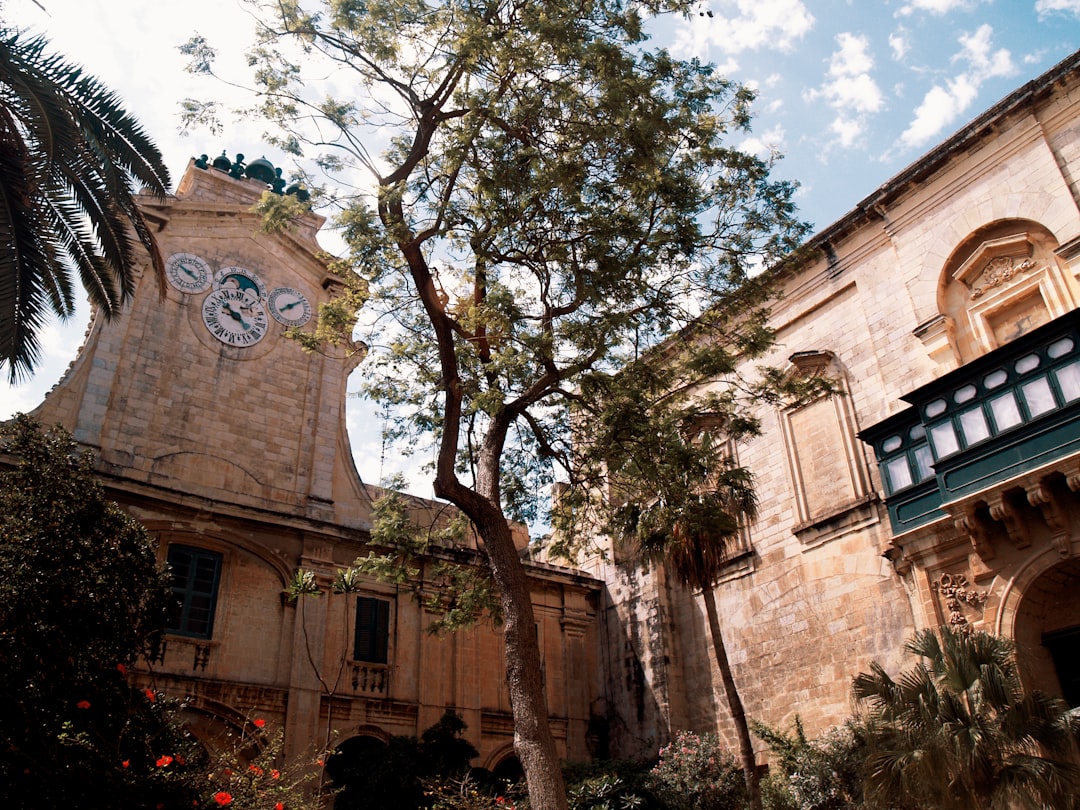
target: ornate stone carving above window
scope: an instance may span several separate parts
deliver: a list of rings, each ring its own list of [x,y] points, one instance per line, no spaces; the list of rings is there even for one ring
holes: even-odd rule
[[[940,316],[921,325],[915,332],[935,359],[947,368],[968,362],[1073,309],[1076,305],[1076,285],[1055,254],[1057,243],[1052,234],[1038,223],[1014,220],[995,223],[977,231],[958,246],[944,268],[939,296]],[[947,358],[946,346],[952,349],[953,359]]]

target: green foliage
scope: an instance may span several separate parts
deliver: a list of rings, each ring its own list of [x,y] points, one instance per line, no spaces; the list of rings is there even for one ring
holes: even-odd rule
[[[741,810],[746,804],[746,786],[738,765],[730,754],[721,748],[718,738],[713,734],[698,735],[692,732],[682,731],[677,734],[672,742],[659,751],[659,760],[651,773],[654,792],[670,810]]]
[[[769,745],[775,757],[762,787],[766,810],[854,810],[862,807],[862,771],[867,752],[865,740],[855,724],[849,724],[835,729],[813,740],[806,738],[800,719],[796,717],[792,733],[786,733],[759,723],[754,724],[754,733]]]
[[[321,754],[286,761],[283,755],[284,735],[282,730],[267,734],[261,727],[263,720],[255,718],[256,732],[250,736],[242,734],[236,736],[231,747],[214,756],[207,765],[203,781],[201,806],[212,808],[226,806],[231,810],[272,810],[276,807],[291,810],[320,810],[326,807],[327,795],[319,792],[317,784],[321,767]]]
[[[10,383],[29,376],[39,360],[38,334],[48,310],[65,319],[75,311],[74,272],[100,315],[112,319],[132,296],[138,278],[136,245],[145,249],[162,285],[164,281],[164,261],[152,229],[135,203],[136,194],[144,188],[161,197],[167,192],[170,176],[158,150],[112,92],[80,68],[46,52],[47,42],[41,37],[30,38],[0,25],[0,230],[4,235],[4,249],[0,254],[0,369],[6,364]]]
[[[421,526],[409,511],[405,496],[389,490],[376,500],[373,509],[372,544],[389,550],[380,554],[373,550],[353,563],[356,570],[385,582],[409,587],[428,612],[438,616],[428,627],[430,633],[448,632],[467,627],[486,617],[496,624],[502,621],[502,607],[485,558],[479,553],[470,553],[460,548],[471,528],[467,519],[460,513],[436,526]],[[447,559],[440,549],[460,549],[453,559]]]
[[[9,807],[54,807],[79,808],[144,807],[189,808],[200,787],[201,750],[175,719],[175,706],[131,685],[127,670],[137,659],[153,650],[163,634],[167,601],[172,597],[165,572],[157,566],[154,546],[143,528],[105,498],[89,453],[78,453],[71,436],[59,429],[43,432],[26,416],[0,426],[0,445],[14,466],[0,474],[0,775]],[[155,764],[167,752],[175,766],[165,770]]]
[[[622,760],[566,764],[563,774],[568,787],[568,799],[571,810],[647,810],[664,807],[654,794],[654,782],[649,764]]]
[[[854,679],[854,693],[860,704],[869,753],[866,764],[866,797],[870,806],[976,810],[1053,807],[1060,810],[1075,807],[1080,790],[1080,769],[1077,765],[1080,715],[1057,699],[1023,688],[1012,641],[985,632],[947,626],[917,632],[905,648],[922,660],[894,681],[876,662]]]

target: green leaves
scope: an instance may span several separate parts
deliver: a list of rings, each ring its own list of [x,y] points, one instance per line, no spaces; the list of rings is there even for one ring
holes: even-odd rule
[[[38,332],[48,309],[63,319],[74,311],[73,272],[103,317],[113,318],[134,292],[136,255],[131,237],[145,249],[159,278],[164,279],[164,263],[153,233],[134,201],[140,187],[163,197],[170,179],[159,152],[114,94],[80,69],[46,53],[46,40],[0,29],[0,246],[0,366],[7,364],[11,383],[30,374],[38,360]]]
[[[921,658],[918,664],[894,680],[876,662],[853,680],[853,692],[864,710],[862,721],[870,746],[867,781],[868,797],[890,807],[899,801],[912,807],[965,808],[1069,806],[1080,784],[1080,769],[1068,761],[1080,736],[1074,716],[1061,701],[1023,689],[1011,640],[968,628],[945,627],[917,632],[905,648]]]

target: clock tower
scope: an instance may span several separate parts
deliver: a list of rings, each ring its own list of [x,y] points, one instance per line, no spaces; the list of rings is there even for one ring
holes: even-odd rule
[[[251,211],[268,184],[191,161],[174,196],[164,200],[142,199],[141,206],[158,228],[157,238],[166,261],[166,282],[161,288],[147,265],[130,308],[110,323],[95,316],[77,359],[34,415],[44,424],[61,423],[97,454],[102,471],[151,488],[204,497],[357,527],[366,527],[370,498],[354,468],[344,425],[345,380],[363,354],[342,346],[323,354],[306,352],[285,332],[308,324],[320,304],[328,300],[343,283],[328,270],[315,236],[324,219],[309,213],[288,231],[270,234],[260,231],[260,216]]]

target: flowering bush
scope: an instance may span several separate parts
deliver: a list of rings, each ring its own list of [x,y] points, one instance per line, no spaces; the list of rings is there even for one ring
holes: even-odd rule
[[[674,741],[660,750],[658,763],[651,772],[653,791],[670,810],[735,810],[745,805],[745,783],[741,772],[732,755],[723,750],[715,734],[699,735],[684,731],[677,734]]]
[[[754,732],[769,745],[776,757],[774,765],[763,787],[763,796],[767,810],[854,810],[863,806],[861,801],[862,789],[861,768],[866,756],[865,742],[851,725],[836,728],[812,740],[807,739],[800,720],[796,716],[793,732],[789,735],[757,723]]]

